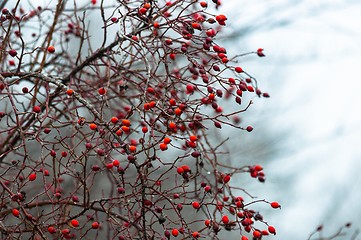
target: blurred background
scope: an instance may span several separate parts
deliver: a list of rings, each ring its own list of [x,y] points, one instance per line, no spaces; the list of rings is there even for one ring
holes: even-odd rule
[[[245,57],[242,66],[258,80],[261,89],[270,93],[271,99],[254,99],[255,103],[243,120],[245,126],[249,124],[254,126],[253,134],[242,134],[238,136],[239,141],[229,143],[232,161],[247,161],[264,164],[267,177],[266,184],[253,183],[250,192],[262,198],[280,201],[283,210],[263,212],[265,219],[277,227],[278,233],[274,239],[306,239],[319,225],[324,224],[322,237],[328,237],[350,221],[353,227],[343,232],[348,234],[337,239],[361,239],[359,234],[361,210],[361,178],[359,172],[361,168],[361,103],[359,71],[361,67],[361,1],[314,1],[302,0],[241,2],[234,0],[233,6],[225,2],[220,10],[229,16],[232,32],[229,32],[228,46],[238,53],[264,48],[265,58],[258,58],[254,56]]]

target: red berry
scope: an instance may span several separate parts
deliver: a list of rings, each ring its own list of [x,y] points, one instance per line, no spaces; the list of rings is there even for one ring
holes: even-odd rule
[[[183,205],[180,203],[178,203],[176,207],[179,212],[183,209]],[[181,230],[181,229],[180,228],[180,230]]]
[[[139,13],[143,15],[146,14],[147,10],[147,9],[143,7],[144,8],[140,8],[139,11]]]
[[[216,31],[214,29],[210,29],[206,31],[206,35],[209,37],[214,37],[216,35]]]
[[[213,65],[213,70],[217,72],[221,71],[221,70],[217,65]]]
[[[72,196],[72,200],[74,203],[79,202],[79,200],[78,196],[74,195]]]
[[[226,174],[228,175],[226,175],[223,177],[223,181],[224,183],[228,183],[230,180],[231,179],[230,175]]]
[[[187,105],[183,103],[181,103],[180,105],[179,103],[179,107],[181,110],[185,110],[187,107]]]
[[[192,157],[197,158],[201,155],[198,151],[194,151],[196,152],[192,152],[191,155]]]
[[[155,92],[154,88],[150,87],[147,88],[147,93],[152,94],[156,93]]]
[[[9,10],[7,8],[3,8],[2,10],[2,14],[6,15],[9,14]]]
[[[98,229],[99,227],[99,222],[93,222],[92,225],[92,229]]]
[[[171,235],[169,231],[166,230],[164,233],[165,237],[168,239],[169,239]]]
[[[183,168],[182,167],[178,167],[177,170],[178,175],[179,174],[183,174],[185,172]]]
[[[68,96],[72,96],[74,92],[72,89],[68,89],[66,92]]]
[[[253,127],[251,126],[247,126],[246,130],[249,132],[252,132],[253,131]]]
[[[221,129],[222,128],[221,123],[217,122],[214,122],[215,127]]]
[[[217,15],[216,18],[217,21],[226,21],[227,19],[227,17],[225,15],[221,14],[222,15]]]
[[[28,179],[30,180],[28,181],[34,181],[36,178],[36,173],[32,173],[30,174]]]
[[[206,8],[207,6],[207,2],[201,1],[203,2],[200,2],[201,7]]]
[[[125,189],[121,187],[120,186],[117,190],[118,193],[120,194],[124,194],[125,193]]]
[[[256,94],[260,97],[262,93],[262,91],[261,90],[257,88],[256,90]]]
[[[227,63],[229,61],[227,57],[225,57],[221,59],[223,63]]]
[[[169,144],[171,141],[171,139],[167,137],[166,138],[165,137],[163,141],[164,143],[165,144]]]
[[[68,156],[68,152],[62,151],[61,154],[62,157],[64,157]]]
[[[70,234],[70,230],[68,229],[64,229],[61,231],[63,235],[67,235]]]
[[[23,87],[22,90],[23,93],[25,94],[29,92],[29,91],[27,87]]]
[[[145,103],[143,106],[144,110],[149,110],[151,108],[149,103]]]
[[[97,165],[93,165],[92,168],[93,171],[97,171],[101,168]]]
[[[259,165],[255,165],[257,166],[254,166],[254,170],[258,171],[262,171],[263,169],[263,167]]]
[[[56,233],[56,231],[55,227],[51,226],[49,226],[48,229],[47,229],[50,234],[52,234]]]
[[[19,217],[20,213],[18,209],[12,209],[12,212],[13,216],[18,217]]]
[[[114,124],[115,124],[120,120],[116,117],[113,117],[109,120]]]
[[[191,171],[188,165],[182,165],[181,167],[183,168],[184,172],[190,172]]]
[[[172,231],[172,235],[175,237],[176,237],[180,234],[179,233],[178,229],[173,229]]]
[[[116,17],[112,17],[111,20],[113,23],[116,23],[120,20]]]
[[[160,26],[159,22],[154,22],[153,24],[154,28],[159,28]]]
[[[261,232],[260,232],[256,230],[253,232],[253,236],[256,238],[260,238],[261,236]]]
[[[225,224],[228,224],[229,223],[229,219],[228,216],[224,215],[222,218],[222,222]]]
[[[102,87],[98,89],[98,93],[101,95],[105,95],[106,91],[107,90],[103,87]]]
[[[189,83],[186,87],[187,92],[189,93],[193,93],[194,91],[194,86],[190,84]]]
[[[237,201],[236,204],[237,208],[242,208],[244,205],[242,201]]]
[[[121,129],[122,131],[126,132],[126,133],[130,131],[130,128],[127,126],[122,126]]]
[[[204,187],[204,191],[206,192],[210,192],[211,191],[211,187],[208,185]]]
[[[192,202],[192,205],[194,209],[199,209],[200,207],[200,203],[196,201]]]
[[[148,129],[145,125],[143,128],[142,126],[142,131],[143,133],[147,133],[148,131]]]
[[[154,108],[156,106],[156,102],[152,101],[150,103],[149,101],[150,108]]]
[[[243,212],[237,212],[237,217],[240,218],[244,218],[244,216]]]
[[[75,219],[72,219],[71,222],[70,222],[73,227],[78,227],[79,225],[79,221]]]
[[[119,160],[115,160],[117,159],[113,160],[112,165],[116,167],[120,166],[120,164]]]
[[[136,146],[132,145],[129,146],[129,151],[132,152],[136,152],[137,148],[136,150]]]
[[[192,135],[189,137],[190,141],[194,141],[193,142],[197,141],[197,137],[198,136]]]
[[[196,29],[201,30],[201,25],[199,24],[200,23],[194,22],[190,25],[192,25],[192,28]]]
[[[44,131],[45,134],[49,134],[51,131],[51,129],[49,128],[45,128]]]
[[[207,219],[205,220],[205,224],[208,228],[210,226],[211,222],[211,220]]]
[[[176,124],[174,122],[170,122],[169,124],[169,128],[172,129],[176,129]]]
[[[199,232],[193,232],[192,235],[193,238],[199,238],[200,236]]]
[[[175,115],[180,116],[182,113],[183,112],[180,108],[176,108],[174,111]]]
[[[229,83],[234,84],[236,83],[234,78],[229,78],[228,81],[229,79]]]
[[[130,120],[126,119],[122,119],[122,125],[125,126],[129,126],[127,127],[131,126],[131,124]]]
[[[254,90],[253,86],[248,85],[247,88],[248,91],[250,92],[254,92]]]
[[[272,226],[268,226],[268,230],[270,233],[275,235],[276,233],[276,229]]]
[[[92,130],[96,130],[97,129],[97,125],[95,123],[91,123],[89,126],[90,129]]]
[[[55,150],[51,150],[50,153],[51,156],[54,157],[56,156],[56,151]]]
[[[278,208],[280,208],[281,207],[279,203],[277,202],[273,202],[269,204],[271,205],[271,207],[275,209]]]
[[[243,71],[244,70],[240,67],[235,67],[235,71],[238,73],[242,73]]]
[[[247,240],[249,239],[245,236],[243,236],[242,235],[241,240]]]
[[[49,53],[54,53],[55,51],[55,47],[51,45],[51,46],[48,47],[47,50]]]
[[[45,169],[43,172],[45,176],[49,176],[49,171]]]
[[[174,53],[170,53],[172,54],[169,54],[170,59],[175,60],[176,56],[176,54]]]
[[[258,171],[251,171],[250,173],[251,177],[256,178],[258,175]]]
[[[170,107],[171,106],[175,106],[176,104],[176,100],[172,98],[172,99],[169,100]]]
[[[258,49],[257,50],[257,55],[260,57],[265,57],[265,53],[264,55],[263,50],[264,49],[260,48]]]
[[[41,110],[40,106],[35,106],[34,105],[33,110],[35,113],[40,113],[41,111]]]
[[[17,55],[17,51],[13,49],[9,50],[9,55],[13,57],[15,57]]]
[[[269,98],[271,96],[267,93],[263,93],[262,96],[266,98]]]
[[[164,151],[168,149],[167,144],[163,143],[162,142],[159,146],[162,151]]]

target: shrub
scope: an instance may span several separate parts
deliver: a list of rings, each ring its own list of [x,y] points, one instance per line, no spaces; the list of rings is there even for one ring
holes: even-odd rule
[[[2,239],[33,237],[35,239],[61,238],[156,239],[181,236],[185,238],[214,237],[222,230],[237,231],[246,239],[245,232],[257,238],[276,232],[253,207],[256,202],[271,204],[275,209],[280,207],[278,203],[254,198],[236,184],[235,178],[244,172],[264,183],[265,175],[261,166],[228,166],[220,147],[225,141],[211,138],[212,132],[231,127],[247,134],[253,130],[253,126],[241,126],[240,118],[253,102],[246,97],[270,97],[259,89],[256,79],[238,64],[237,60],[246,54],[263,57],[263,49],[243,54],[231,54],[221,45],[222,28],[228,27],[227,16],[218,13],[219,1],[205,2],[178,0],[172,2],[154,1],[137,2],[125,1],[93,1],[89,2],[67,1],[36,7],[5,1],[0,23],[3,30],[0,57],[1,120],[0,165],[1,202],[0,207]],[[93,27],[101,22],[102,28]]]

